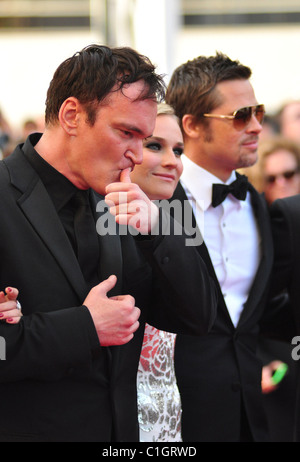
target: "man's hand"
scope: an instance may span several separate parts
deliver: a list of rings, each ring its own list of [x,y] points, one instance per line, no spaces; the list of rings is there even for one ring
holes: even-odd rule
[[[115,286],[117,277],[113,275],[98,285],[91,289],[83,304],[88,308],[93,319],[101,346],[123,345],[129,342],[133,337],[139,326],[140,309],[135,306],[135,299],[129,295],[122,295],[114,297],[107,297],[107,293]]]
[[[140,188],[137,184],[131,183],[130,174],[130,170],[129,168],[122,171],[120,177],[120,182],[112,183],[106,187],[106,192],[105,201],[110,209],[110,213],[115,216],[116,222],[122,225],[129,225],[136,229],[140,234],[147,234],[151,232],[158,222],[159,212],[157,207]]]
[[[272,382],[272,378],[273,374],[276,370],[282,363],[282,362],[278,360],[275,360],[264,366],[262,370],[262,379],[261,384],[263,393],[266,394],[270,393],[277,389],[277,385],[276,385]]]

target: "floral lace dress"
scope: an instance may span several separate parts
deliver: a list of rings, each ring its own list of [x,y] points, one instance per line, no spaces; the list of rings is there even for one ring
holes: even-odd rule
[[[140,432],[140,442],[181,442],[181,404],[179,392],[177,386],[174,367],[174,350],[176,335],[171,333],[158,330],[150,325],[146,324],[143,346],[139,366],[137,380],[138,406],[138,413]]]

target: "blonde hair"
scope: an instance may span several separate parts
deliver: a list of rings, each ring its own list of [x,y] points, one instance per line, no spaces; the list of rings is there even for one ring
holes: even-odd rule
[[[157,105],[157,116],[162,115],[169,115],[174,117],[174,118],[177,122],[181,130],[180,121],[177,115],[175,113],[175,109],[174,111],[173,107],[166,103],[162,102]]]
[[[175,111],[174,110],[171,106],[166,103],[159,103],[157,106],[157,115],[163,115],[161,114],[171,115],[175,115]]]

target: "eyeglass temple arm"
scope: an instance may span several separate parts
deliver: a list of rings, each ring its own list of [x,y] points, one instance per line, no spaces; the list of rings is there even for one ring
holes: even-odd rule
[[[235,115],[228,115],[212,114],[202,114],[202,116],[206,117],[215,118],[230,119],[234,119],[235,117]]]

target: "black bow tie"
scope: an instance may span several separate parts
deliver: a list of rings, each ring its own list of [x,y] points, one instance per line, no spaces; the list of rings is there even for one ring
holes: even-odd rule
[[[213,184],[212,195],[212,207],[216,207],[222,203],[226,198],[229,193],[233,195],[240,200],[245,200],[246,198],[248,187],[249,185],[247,177],[244,175],[237,175],[237,179],[229,185],[219,184]]]

